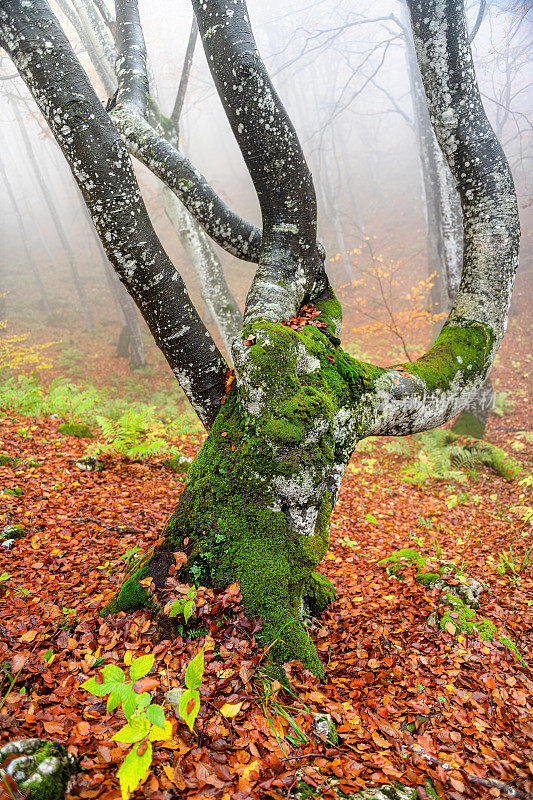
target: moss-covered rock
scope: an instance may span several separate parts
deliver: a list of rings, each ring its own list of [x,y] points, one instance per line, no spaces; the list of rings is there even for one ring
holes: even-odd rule
[[[418,797],[416,789],[409,787],[397,782],[391,784],[369,785],[360,791],[353,793],[347,793],[342,791],[337,787],[338,779],[329,779],[328,783],[335,789],[336,795],[340,800],[417,800]],[[297,788],[291,790],[291,797],[294,800],[321,800],[324,796],[323,792],[310,786],[302,779],[298,784]]]
[[[484,641],[496,640],[510,649],[521,664],[526,665],[524,660],[515,644],[507,637],[499,634],[496,625],[489,619],[478,614],[459,598],[452,594],[448,594],[445,599],[449,607],[444,613],[440,621],[440,626],[443,631],[452,632],[453,625],[455,635],[461,634],[466,636],[471,635],[476,635]]]
[[[335,745],[338,745],[338,733],[333,719],[330,714],[324,713],[313,713],[313,727],[318,736],[323,740]]]
[[[70,778],[78,771],[78,762],[73,756],[69,754],[63,745],[39,739],[24,739],[8,743],[0,748],[0,764],[10,759],[5,769],[17,785],[19,792],[30,800],[62,800]]]
[[[94,435],[91,429],[87,425],[80,423],[72,422],[68,421],[63,423],[58,426],[58,431],[63,434],[80,438],[94,438]]]
[[[435,586],[440,589],[443,595],[451,594],[460,598],[473,608],[478,608],[480,594],[485,588],[485,584],[469,577],[462,573],[453,561],[439,561],[422,555],[412,548],[405,548],[397,551],[385,558],[380,560],[380,564],[386,565],[388,574],[402,580],[404,576],[401,565],[415,565],[417,569],[415,580],[419,583],[429,588]]]
[[[75,462],[77,468],[84,471],[95,472],[99,472],[103,471],[104,467],[104,463],[92,455],[88,455],[81,458]]]
[[[427,559],[415,550],[411,548],[403,548],[380,560],[378,564],[386,565],[388,575],[401,579],[405,578],[402,570],[402,565],[415,565],[417,568],[417,576],[425,566]]]
[[[185,474],[188,470],[191,463],[192,459],[182,455],[183,454],[179,454],[173,456],[170,458],[163,461],[163,465],[173,473],[181,474]]]
[[[4,526],[2,530],[2,538],[10,540],[17,540],[23,538],[28,535],[28,531],[23,525],[17,524],[10,524]]]
[[[11,466],[15,464],[15,459],[8,455],[4,453],[0,453],[0,466]]]

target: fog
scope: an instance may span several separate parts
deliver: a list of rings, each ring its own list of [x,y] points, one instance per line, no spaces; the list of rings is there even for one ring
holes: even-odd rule
[[[367,292],[364,282],[350,293],[347,282],[356,281],[369,256],[366,241],[385,263],[402,263],[401,283],[408,287],[439,267],[428,263],[425,207],[407,60],[406,40],[397,22],[406,19],[400,1],[382,0],[379,4],[341,0],[294,0],[290,3],[249,1],[249,9],[259,49],[299,135],[315,180],[319,204],[319,231],[329,259],[344,253],[329,264],[333,285],[341,291],[346,312],[345,339],[356,339],[354,297]],[[77,333],[94,327],[95,348],[104,337],[116,338],[117,313],[104,268],[105,259],[66,162],[23,83],[4,52],[0,60],[0,225],[1,229],[0,290],[5,294],[1,315],[13,333],[30,332],[39,340],[75,341]],[[527,296],[532,270],[531,218],[533,135],[532,14],[509,3],[489,2],[473,44],[475,63],[486,111],[503,145],[515,178],[522,224],[521,264],[513,308],[514,314],[528,314]],[[213,85],[200,42],[198,40],[181,121],[181,147],[232,210],[260,225],[259,209],[254,190]],[[140,5],[155,94],[163,111],[169,115],[175,99],[192,20],[190,4],[173,0],[141,0]],[[138,163],[135,168],[152,219],[164,245],[187,284],[193,301],[217,338],[216,330],[202,301],[195,273],[164,210],[160,182]],[[241,309],[255,268],[216,247],[230,287]],[[103,104],[108,96],[71,24],[52,3]],[[68,241],[66,247],[37,178],[38,169]],[[474,27],[480,7],[477,1],[467,3],[469,22]],[[35,169],[27,145],[34,153]],[[28,145],[20,128],[27,132]]]

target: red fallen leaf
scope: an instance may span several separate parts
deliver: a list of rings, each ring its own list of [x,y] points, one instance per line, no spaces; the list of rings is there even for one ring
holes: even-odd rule
[[[140,693],[146,691],[151,691],[159,686],[159,680],[155,678],[149,677],[144,677],[136,681],[134,685],[135,691]]]
[[[187,703],[186,709],[186,713],[189,714],[191,713],[195,706],[195,701],[196,700],[192,699]]]
[[[142,756],[145,752],[149,743],[146,740],[141,742],[137,748],[137,754],[138,756]]]
[[[242,341],[243,345],[248,346],[254,344],[255,339],[250,339],[252,338],[244,340]]]
[[[64,733],[64,724],[59,722],[47,721],[43,721],[43,726],[46,732],[50,734]]]
[[[87,737],[90,734],[91,728],[90,724],[86,721],[80,721],[75,727],[77,731],[79,736],[83,738]]]
[[[10,668],[12,673],[15,674],[21,670],[25,664],[27,660],[26,656],[20,653],[16,653],[12,659]]]
[[[381,748],[390,748],[390,743],[384,737],[380,736],[378,732],[373,730],[372,734],[372,738],[375,743]]]

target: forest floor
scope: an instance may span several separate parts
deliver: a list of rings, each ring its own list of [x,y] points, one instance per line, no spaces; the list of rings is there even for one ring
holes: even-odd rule
[[[200,589],[196,599],[196,636],[154,642],[155,625],[145,611],[100,618],[97,611],[117,592],[134,547],[144,552],[154,545],[183,488],[183,477],[170,472],[159,457],[136,461],[113,454],[102,456],[103,472],[82,471],[76,465],[88,442],[58,432],[61,419],[22,416],[9,409],[0,418],[0,451],[16,458],[16,464],[0,466],[0,524],[23,524],[29,534],[0,552],[0,741],[38,736],[62,742],[81,759],[81,770],[70,798],[120,798],[116,773],[128,747],[110,739],[125,722],[119,710],[107,715],[105,702],[80,688],[104,663],[122,666],[141,654],[155,653],[154,669],[142,685],[160,704],[167,689],[182,686],[185,667],[202,646],[206,650],[200,712],[193,732],[165,705],[173,730],[172,740],[156,744],[151,773],[134,798],[263,798],[344,797],[368,784],[398,782],[417,788],[420,799],[432,791],[451,800],[481,797],[533,796],[533,567],[523,559],[533,540],[526,509],[531,507],[531,472],[530,401],[523,383],[531,369],[505,352],[499,368],[500,384],[514,394],[514,407],[501,417],[492,414],[486,437],[523,463],[523,476],[507,481],[484,467],[457,480],[457,476],[424,474],[417,447],[390,447],[391,442],[373,440],[356,453],[349,466],[333,516],[330,549],[320,568],[337,587],[337,599],[315,623],[311,634],[327,670],[322,685],[296,662],[287,667],[294,696],[258,679],[262,657],[235,587],[222,594]],[[451,559],[468,577],[484,583],[478,612],[514,643],[524,663],[501,641],[462,634],[453,611],[444,630],[430,620],[446,611],[437,589],[415,581],[415,567],[405,566],[403,581],[390,576],[380,560],[401,548],[412,548],[438,565]],[[315,712],[329,713],[337,726],[338,746],[322,740],[314,731]],[[189,433],[178,441],[185,455],[195,455],[203,434]],[[401,471],[417,463],[418,473]]]

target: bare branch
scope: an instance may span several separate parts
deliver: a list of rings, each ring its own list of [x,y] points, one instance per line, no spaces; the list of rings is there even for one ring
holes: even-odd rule
[[[171,119],[174,124],[176,131],[179,132],[180,120],[182,110],[189,79],[194,53],[198,32],[196,17],[193,17],[188,43],[184,60],[181,77],[175,102],[173,110],[171,114]]]
[[[505,330],[510,298],[518,261],[519,235],[518,211],[512,177],[502,149],[486,117],[476,80],[468,39],[463,4],[453,0],[408,0],[417,54],[435,134],[455,179],[461,199],[464,221],[464,252],[462,276],[458,294],[446,323],[433,347],[417,362],[385,371],[376,383],[377,401],[363,397],[361,405],[369,404],[373,409],[366,434],[405,434],[437,426],[454,416],[475,396],[486,379]]]

